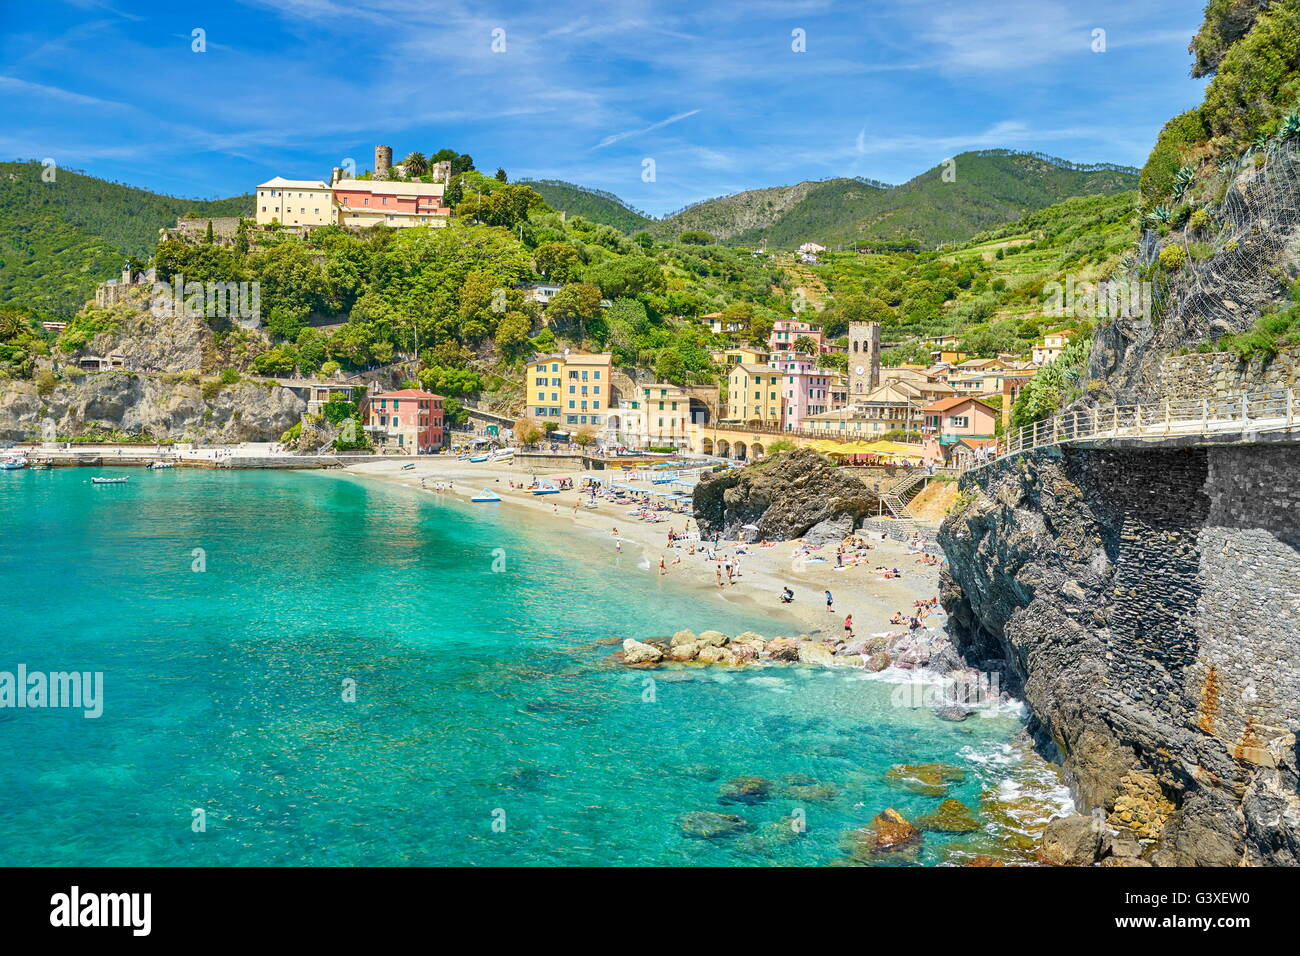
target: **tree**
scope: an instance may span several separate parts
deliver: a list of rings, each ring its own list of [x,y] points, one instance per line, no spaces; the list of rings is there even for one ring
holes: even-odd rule
[[[498,350],[510,360],[517,360],[527,352],[530,345],[529,336],[531,329],[531,322],[524,313],[517,311],[507,312],[497,327],[495,341]]]
[[[463,195],[463,187],[461,177],[455,176],[446,190],[444,194],[444,201],[449,208],[455,208],[462,201]]]
[[[545,205],[541,196],[529,187],[517,184],[508,184],[489,192],[475,192],[461,200],[457,207],[460,215],[468,215],[487,225],[511,228],[528,219],[529,212],[532,208]]]
[[[606,297],[613,298],[625,296],[632,297],[649,293],[662,293],[666,288],[666,281],[662,269],[657,262],[647,256],[626,256],[618,259],[610,259],[588,269],[586,275],[587,281],[599,286]]]
[[[538,273],[556,283],[565,283],[571,281],[576,277],[581,266],[581,258],[576,248],[569,243],[556,241],[538,246],[534,253],[534,262]]]
[[[546,310],[547,317],[554,326],[561,327],[577,328],[579,342],[584,338],[587,326],[601,314],[601,291],[596,286],[584,283],[573,283],[566,286],[553,296]]]
[[[686,385],[687,369],[682,357],[675,349],[665,349],[660,354],[655,364],[655,376],[659,381],[671,383],[677,385]]]
[[[819,349],[816,341],[808,336],[798,336],[793,344],[795,352],[807,355],[818,355]]]
[[[426,159],[422,153],[417,151],[409,153],[402,161],[400,165],[404,166],[407,176],[418,177],[422,176],[427,172],[429,167]]]
[[[498,167],[498,168],[495,174],[495,179],[499,182],[504,183],[508,182],[507,174],[504,168]]]
[[[708,232],[700,230],[689,230],[681,233],[678,238],[682,244],[707,245],[711,244],[715,241],[713,236]]]
[[[514,437],[525,446],[531,446],[540,440],[543,435],[542,427],[532,418],[523,418],[516,422],[514,428]]]
[[[582,426],[573,437],[574,442],[580,446],[585,448],[595,441],[595,433],[591,426]]]

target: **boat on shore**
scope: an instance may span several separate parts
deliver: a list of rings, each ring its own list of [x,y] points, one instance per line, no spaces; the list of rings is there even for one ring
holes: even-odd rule
[[[110,478],[106,477],[94,477],[89,480],[94,484],[115,484],[128,482],[129,478],[125,477],[114,477]]]
[[[471,463],[483,463],[489,461],[490,456],[487,454],[474,455],[467,460]]]
[[[557,486],[548,482],[544,482],[536,487],[528,489],[532,495],[541,495],[558,494],[561,489]]]
[[[482,503],[490,503],[499,502],[502,500],[500,496],[490,490],[485,488],[479,494],[475,495],[471,498],[471,502]]]

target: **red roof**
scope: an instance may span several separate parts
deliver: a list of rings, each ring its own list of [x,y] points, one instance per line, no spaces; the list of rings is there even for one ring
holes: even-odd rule
[[[944,412],[968,402],[978,403],[991,411],[995,410],[987,403],[971,396],[956,396],[949,398],[940,400],[929,405],[923,410],[927,412]]]

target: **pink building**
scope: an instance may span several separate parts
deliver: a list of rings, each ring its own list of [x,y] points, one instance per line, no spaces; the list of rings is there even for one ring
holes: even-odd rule
[[[369,399],[365,418],[367,431],[378,444],[390,446],[411,454],[431,452],[443,446],[444,440],[444,398],[435,394],[417,389],[402,389],[373,395]]]
[[[958,395],[935,402],[924,408],[923,455],[927,462],[951,463],[963,457],[973,449],[979,449],[994,442],[997,414],[993,408],[978,398]]]
[[[810,358],[800,353],[785,351],[773,355],[767,364],[781,371],[782,429],[789,431],[800,428],[808,415],[820,414],[832,410],[832,392],[836,375],[835,371],[818,368]]]
[[[768,342],[769,349],[773,352],[787,352],[794,351],[796,341],[801,338],[809,338],[817,344],[818,352],[822,350],[823,332],[808,323],[796,320],[781,320],[774,323],[773,330],[769,337]]]
[[[339,210],[341,225],[363,227],[381,224],[396,227],[415,225],[441,225],[452,211],[442,205],[443,185],[395,181],[342,179],[335,182],[332,187],[334,202]]]

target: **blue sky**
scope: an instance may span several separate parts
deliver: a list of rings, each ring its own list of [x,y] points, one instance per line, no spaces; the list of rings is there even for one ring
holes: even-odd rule
[[[269,177],[323,178],[347,157],[369,169],[376,142],[427,154],[445,146],[472,154],[481,170],[504,166],[513,178],[559,178],[611,191],[657,216],[697,200],[751,188],[851,174],[899,183],[963,150],[996,147],[1037,150],[1077,161],[1142,164],[1163,121],[1200,101],[1202,83],[1188,79],[1187,43],[1202,18],[1199,0],[1074,0],[717,2],[442,2],[438,0],[256,0],[137,2],[130,0],[48,0],[31,4],[0,2],[0,158],[52,158],[61,166],[177,195],[211,197],[242,193]],[[206,52],[191,51],[194,28],[206,33]],[[655,181],[641,179],[646,158],[655,161]],[[1092,51],[1097,29],[1105,30],[1105,52]],[[793,51],[795,30],[804,31],[805,52]]]

